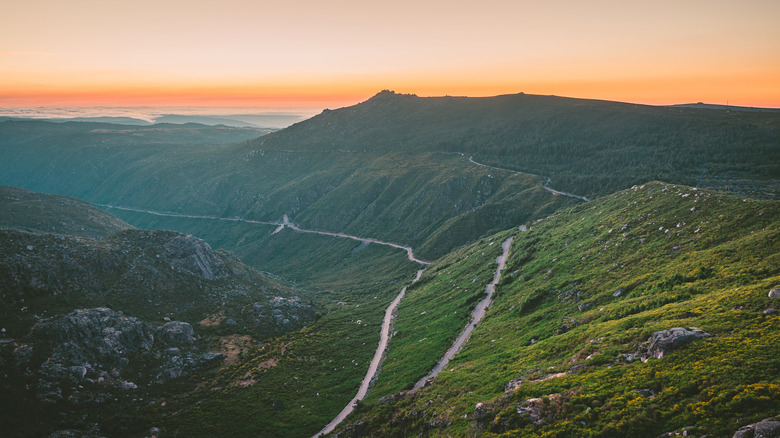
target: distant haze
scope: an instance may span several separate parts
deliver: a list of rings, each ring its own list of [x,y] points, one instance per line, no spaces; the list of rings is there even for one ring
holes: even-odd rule
[[[153,123],[198,123],[210,125],[245,126],[281,129],[299,121],[309,118],[321,112],[324,108],[309,107],[299,108],[218,107],[110,107],[102,106],[80,107],[40,107],[16,107],[0,108],[0,121],[4,118],[18,118],[45,119],[53,121],[95,121],[112,123],[137,125]]]

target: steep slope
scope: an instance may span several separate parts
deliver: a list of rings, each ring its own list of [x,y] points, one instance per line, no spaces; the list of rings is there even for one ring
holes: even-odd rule
[[[62,196],[48,195],[30,191],[16,187],[0,186],[0,227],[11,228],[28,231],[71,235],[99,239],[115,233],[133,227],[110,214],[102,211],[90,204],[76,199]]]
[[[177,232],[137,230],[106,213],[75,199],[3,187],[0,203],[0,293],[3,305],[0,309],[0,387],[4,433],[13,436],[41,436],[61,427],[72,427],[95,422],[111,435],[139,434],[156,417],[140,410],[144,397],[166,397],[193,390],[207,372],[227,359],[233,361],[240,348],[252,347],[259,340],[298,330],[314,321],[315,309],[287,288],[267,279],[226,251],[214,251],[203,240]],[[22,223],[25,230],[13,228]],[[64,234],[73,229],[77,235]],[[53,230],[58,234],[35,230]]]
[[[339,436],[499,436],[655,436],[687,427],[688,435],[730,436],[740,427],[773,416],[780,410],[780,360],[777,351],[780,322],[776,310],[780,272],[780,207],[777,202],[749,200],[658,182],[637,186],[533,223],[527,231],[506,231],[434,264],[401,304],[388,357],[368,402],[341,428]],[[466,345],[441,374],[421,390],[407,392],[436,362],[468,320],[468,310],[479,297],[500,241],[514,235],[511,253],[491,308]]]
[[[89,124],[70,124],[67,137],[45,125],[33,129],[20,122],[0,123],[0,182],[73,196],[101,204],[167,212],[276,221],[286,214],[297,224],[309,228],[343,232],[419,247],[423,258],[433,258],[486,233],[506,228],[516,221],[542,217],[560,207],[578,201],[543,190],[545,180],[538,176],[496,170],[477,165],[457,154],[360,151],[330,150],[304,152],[280,148],[268,149],[251,144],[214,145],[202,140],[188,144],[193,132],[162,128],[154,142],[143,143],[134,135],[118,129],[95,129]],[[225,238],[208,232],[199,236],[210,240]],[[160,228],[162,224],[146,221],[146,228]],[[232,242],[227,248],[236,249],[236,242]]]

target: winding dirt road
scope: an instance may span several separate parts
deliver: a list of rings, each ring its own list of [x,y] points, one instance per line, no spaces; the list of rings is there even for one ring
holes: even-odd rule
[[[313,437],[316,438],[322,435],[329,433],[349,415],[354,410],[356,403],[365,397],[372,382],[378,374],[379,366],[387,352],[390,335],[391,326],[394,318],[394,314],[407,289],[407,285],[401,291],[386,310],[382,325],[379,344],[365,376],[357,393],[342,411],[333,420]],[[418,281],[422,275],[425,269],[420,269],[415,278],[410,285]]]
[[[94,204],[106,208],[145,213],[159,216],[210,220],[243,222],[252,224],[273,225],[277,226],[273,234],[280,232],[285,227],[297,232],[323,235],[354,240],[364,243],[373,243],[405,250],[409,260],[426,266],[432,262],[415,258],[412,247],[371,238],[367,238],[341,233],[312,230],[301,228],[290,221],[287,215],[283,215],[282,220],[278,222],[258,221],[238,217],[228,218],[206,215],[193,215],[171,212],[165,212],[102,204]],[[356,403],[362,400],[366,395],[372,383],[378,375],[379,367],[387,352],[394,315],[400,302],[406,293],[407,285],[401,291],[386,309],[380,333],[380,340],[372,360],[357,393],[347,405],[333,420],[314,436],[316,438],[331,432],[354,410]],[[498,266],[492,282],[486,286],[487,297],[478,303],[472,313],[471,321],[459,336],[453,345],[430,373],[423,378],[415,385],[414,389],[418,389],[424,386],[427,380],[434,378],[457,353],[486,313],[508,256],[512,240],[511,236],[502,243],[503,253],[497,259]],[[410,285],[418,281],[425,270],[421,268]],[[469,158],[474,164],[494,168],[475,162]],[[515,172],[508,169],[499,169],[508,171]]]
[[[452,345],[429,374],[420,379],[415,385],[413,390],[417,390],[425,386],[426,382],[437,376],[441,370],[445,368],[448,363],[460,350],[483,317],[492,301],[496,286],[500,280],[502,270],[504,269],[513,238],[509,236],[502,244],[503,253],[496,260],[498,266],[494,274],[493,281],[486,286],[487,297],[480,301],[473,310],[471,320]]]
[[[413,250],[410,246],[393,243],[371,238],[360,237],[343,233],[339,233],[307,229],[301,228],[291,222],[286,214],[283,217],[282,221],[275,222],[251,220],[238,217],[229,218],[207,215],[193,215],[171,212],[165,212],[110,205],[110,204],[96,204],[95,205],[106,208],[143,213],[165,217],[227,221],[241,222],[253,224],[274,225],[278,227],[271,234],[277,233],[286,227],[298,232],[323,235],[335,237],[352,239],[364,243],[373,243],[377,244],[405,250],[409,260],[422,265],[428,265],[432,262],[419,259],[414,256]]]
[[[582,200],[586,202],[590,201],[589,199],[583,196],[557,190],[553,189],[549,187],[549,183],[551,182],[551,178],[547,177],[546,182],[542,188],[556,195],[560,195],[574,198]],[[476,165],[483,167],[500,171],[511,172],[509,173],[537,176],[541,176],[539,175],[517,171],[510,169],[492,166],[474,161],[473,157],[468,157],[468,161]],[[461,153],[461,155],[465,157],[465,155]]]

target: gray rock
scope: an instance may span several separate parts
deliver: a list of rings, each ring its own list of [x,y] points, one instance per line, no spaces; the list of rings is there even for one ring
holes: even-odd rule
[[[776,418],[762,420],[754,425],[754,438],[780,438],[780,419]]]
[[[741,428],[734,433],[733,438],[780,438],[780,416],[778,417],[768,418],[756,423],[745,426]]]
[[[780,287],[775,287],[769,291],[768,296],[770,298],[776,299],[780,299]]]
[[[618,288],[612,295],[613,297],[617,297],[621,296],[624,292],[624,289],[622,288]]]
[[[91,425],[90,429],[70,429],[57,431],[50,434],[47,438],[98,438],[104,435],[100,434],[99,425],[95,423]]]
[[[180,321],[171,321],[158,328],[156,332],[157,338],[163,343],[172,347],[189,347],[195,342],[195,334],[192,326],[188,323]]]
[[[37,324],[32,330],[38,336],[52,340],[54,347],[51,357],[56,362],[71,365],[81,365],[87,363],[98,363],[109,364],[118,363],[123,356],[148,351],[152,348],[154,341],[153,331],[149,324],[107,308],[97,308],[95,309],[79,309],[59,318]]]
[[[691,327],[687,329],[679,327],[675,327],[670,329],[654,332],[649,340],[651,343],[649,348],[649,352],[651,356],[661,359],[665,354],[691,342],[711,335],[696,327]]]
[[[227,276],[229,272],[226,264],[212,249],[206,242],[191,235],[187,235],[175,234],[170,236],[164,246],[165,252],[165,258],[170,261],[171,266],[179,271],[198,276],[205,279],[212,280]]]
[[[209,352],[211,353],[205,353],[200,356],[200,361],[205,364],[213,363],[216,362],[220,362],[225,359],[225,355],[222,353]]]

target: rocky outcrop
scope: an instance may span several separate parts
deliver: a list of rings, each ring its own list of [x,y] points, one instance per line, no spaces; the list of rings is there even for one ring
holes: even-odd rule
[[[670,329],[654,332],[650,339],[649,355],[661,359],[665,354],[691,342],[711,335],[696,327],[684,328],[676,327]]]
[[[107,399],[111,391],[133,391],[142,386],[163,382],[191,374],[198,370],[220,364],[225,356],[220,353],[200,353],[195,345],[197,336],[189,323],[178,321],[170,321],[159,327],[108,308],[78,309],[64,316],[37,324],[34,328],[30,342],[16,347],[14,351],[17,366],[33,370],[37,377],[36,397],[41,401],[54,402],[68,400],[77,403],[80,399],[99,400]],[[81,393],[72,389],[76,387],[81,388]]]
[[[775,287],[769,291],[768,296],[770,298],[776,299],[780,299],[780,287]]]
[[[780,438],[780,416],[768,418],[756,423],[745,426],[741,428],[734,433],[733,438]]]
[[[186,235],[178,233],[169,237],[163,246],[166,259],[170,260],[171,266],[180,271],[209,280],[213,280],[218,278],[222,278],[228,275],[227,265],[212,249],[205,241],[188,234]]]
[[[648,340],[640,344],[638,350],[632,353],[624,353],[621,355],[623,360],[629,363],[639,360],[645,363],[651,356],[661,360],[668,353],[682,347],[691,342],[711,336],[711,335],[696,327],[682,328],[681,326],[654,332]]]
[[[33,315],[66,313],[76,308],[93,308],[107,306],[147,319],[170,317],[194,323],[215,314],[225,316],[224,320],[234,322],[222,331],[250,333],[260,338],[279,335],[303,327],[314,315],[314,310],[281,286],[265,278],[258,272],[242,263],[228,252],[212,250],[207,243],[192,236],[170,231],[125,230],[98,241],[79,237],[0,229],[0,297],[8,314],[20,321],[5,322],[13,330],[4,336],[23,337],[37,320]]]
[[[278,330],[285,331],[302,328],[305,324],[313,318],[315,314],[315,310],[313,306],[305,304],[299,297],[294,297],[288,298],[276,296],[271,299],[268,303],[253,303],[253,312],[256,323],[261,324],[265,321],[272,321]]]
[[[166,345],[174,348],[184,346],[191,346],[195,341],[195,334],[193,328],[189,323],[178,321],[170,321],[157,329],[156,333],[158,340],[162,342]]]
[[[49,360],[57,363],[77,365],[86,364],[102,364],[108,367],[119,365],[130,356],[134,356],[150,350],[154,343],[154,331],[150,324],[107,308],[97,308],[95,309],[78,309],[66,315],[51,321],[42,322],[34,327],[34,337],[50,342],[53,346]]]

